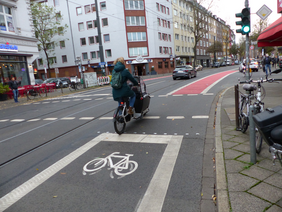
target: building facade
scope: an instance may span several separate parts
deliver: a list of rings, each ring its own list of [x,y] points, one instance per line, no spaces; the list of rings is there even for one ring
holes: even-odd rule
[[[67,0],[50,0],[45,3],[49,6],[54,6],[57,12],[60,12],[63,18],[61,22],[62,25],[67,24],[68,26],[67,32],[62,36],[58,36],[53,39],[59,42],[58,46],[54,45],[54,62],[52,65],[51,75],[55,77],[55,68],[59,72],[58,76],[80,76],[79,71],[92,72],[97,72],[98,74],[110,74],[113,68],[113,63],[116,58],[120,57],[124,57],[126,62],[126,67],[133,73],[140,75],[144,75],[157,73],[159,74],[171,72],[174,68],[174,61],[171,59],[174,54],[174,47],[173,32],[171,20],[171,3],[165,0],[154,1],[146,0],[132,1],[134,0],[113,1],[97,0],[97,6],[93,0],[82,0],[77,3]],[[46,60],[42,51],[38,59],[38,69],[40,73],[40,78],[44,78],[44,67],[46,67]],[[98,28],[96,10],[99,12],[99,19],[103,52],[100,51]],[[101,63],[101,53],[104,57],[104,63]]]
[[[37,40],[34,35],[34,32],[32,28],[32,23],[30,7],[29,1],[21,0],[16,1],[14,0],[7,0],[3,1],[0,1],[0,62],[0,82],[5,84],[9,82],[14,76],[21,86],[31,84],[33,84],[35,76],[34,77],[33,62],[38,56]]]

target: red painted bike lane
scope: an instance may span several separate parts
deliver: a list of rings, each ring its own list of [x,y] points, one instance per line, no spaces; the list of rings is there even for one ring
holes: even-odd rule
[[[206,89],[213,84],[218,82],[229,75],[236,72],[237,71],[231,70],[233,71],[227,71],[223,72],[208,76],[202,79],[198,80],[183,87],[177,90],[172,92],[172,95],[187,94],[199,94],[203,92]]]

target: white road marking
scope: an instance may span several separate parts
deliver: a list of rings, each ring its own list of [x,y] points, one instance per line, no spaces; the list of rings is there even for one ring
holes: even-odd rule
[[[32,122],[42,120],[40,119],[32,119],[30,120],[26,121],[28,122]]]
[[[8,119],[2,119],[4,120],[0,120],[0,122],[6,122],[10,120]]]
[[[110,120],[114,118],[112,117],[103,117],[99,118],[99,120]]]
[[[171,95],[174,97],[179,97],[184,95],[182,94],[179,94],[175,95]]]
[[[74,117],[65,117],[61,118],[61,120],[72,120],[76,118]]]
[[[34,102],[36,103],[32,103],[35,104],[42,104],[39,102]]]
[[[75,99],[72,101],[80,101],[82,99]]]
[[[70,100],[62,100],[62,102],[70,102]]]
[[[96,98],[98,99],[94,99],[97,100],[103,100],[105,98]]]
[[[187,96],[197,96],[199,94],[187,94]]]
[[[105,99],[113,99],[113,97],[108,97]]]
[[[50,121],[57,120],[59,118],[46,118],[42,120]]]
[[[91,120],[95,118],[96,117],[83,117],[79,118],[79,120]]]
[[[11,122],[21,122],[26,120],[24,119],[15,119],[11,120]]]
[[[169,95],[158,95],[158,97],[167,97]]]
[[[108,96],[112,94],[93,94],[95,95],[91,95],[94,96]]]
[[[166,119],[184,119],[186,117],[182,116],[167,116]]]
[[[229,74],[228,74],[223,77],[219,79],[209,86],[203,91],[202,90],[201,94],[205,94],[206,93],[215,85],[228,76],[232,74],[236,73],[238,72],[234,72]]]
[[[151,98],[155,97],[153,96],[155,95],[150,95]]]
[[[61,101],[59,101],[52,101],[52,103],[57,103]]]
[[[42,104],[44,104],[51,103],[49,101],[47,102],[42,102]]]
[[[208,116],[203,116],[205,115],[201,116],[192,116],[193,119],[205,119],[210,117]]]
[[[144,119],[160,119],[160,116],[146,116],[144,117],[142,118]]]
[[[146,86],[146,87],[157,84],[165,82],[166,81],[162,81],[154,83],[147,85]]]
[[[203,95],[214,95],[214,93],[203,93]]]
[[[91,99],[82,99],[87,101],[88,100],[93,100]]]

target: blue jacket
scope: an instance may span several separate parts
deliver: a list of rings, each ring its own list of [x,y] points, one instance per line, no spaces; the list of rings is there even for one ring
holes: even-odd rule
[[[112,88],[112,92],[113,98],[116,102],[117,101],[122,97],[131,97],[135,94],[134,93],[130,88],[127,83],[127,80],[130,80],[134,85],[138,85],[138,83],[133,77],[130,73],[121,62],[117,62],[114,68],[114,71],[119,72],[121,72],[122,78],[122,82],[123,84],[121,88],[120,89],[116,89]]]

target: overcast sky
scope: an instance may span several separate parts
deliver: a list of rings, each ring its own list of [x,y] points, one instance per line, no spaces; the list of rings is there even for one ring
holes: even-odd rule
[[[213,5],[211,9],[210,9],[214,15],[216,15],[227,22],[227,24],[231,26],[231,29],[235,29],[236,37],[236,41],[237,43],[241,35],[236,33],[236,29],[237,29],[241,28],[235,24],[236,21],[240,21],[242,19],[234,17],[236,13],[240,13],[245,6],[245,0],[213,0]],[[277,0],[248,0],[250,9],[251,9],[251,24],[253,25],[258,22],[260,18],[256,13],[264,4],[272,10],[272,12],[268,17],[268,23],[270,24],[277,20],[282,15],[277,13]],[[252,26],[251,29],[252,31]]]

